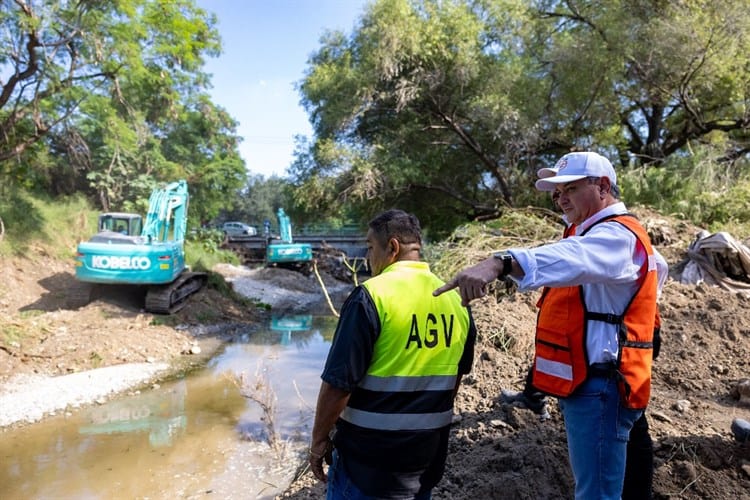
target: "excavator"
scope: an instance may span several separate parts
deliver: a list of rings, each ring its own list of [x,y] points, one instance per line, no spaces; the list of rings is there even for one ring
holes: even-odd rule
[[[145,221],[137,214],[114,212],[100,214],[98,221],[98,232],[88,241],[79,243],[75,259],[75,275],[77,283],[68,297],[68,305],[73,308],[83,307],[92,299],[97,285],[135,285],[147,287],[144,310],[159,314],[172,314],[184,307],[189,296],[200,290],[207,283],[207,273],[191,272],[185,264],[184,240],[186,232],[189,195],[186,181],[180,180],[153,190],[149,200],[149,206]]]
[[[283,208],[279,208],[277,214],[280,236],[278,240],[269,240],[266,249],[266,265],[290,265],[299,267],[312,262],[313,256],[312,245],[308,243],[293,242],[292,231],[292,227],[289,216],[285,212]]]

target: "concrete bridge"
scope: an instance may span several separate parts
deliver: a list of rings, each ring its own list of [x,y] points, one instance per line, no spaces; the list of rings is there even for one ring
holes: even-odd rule
[[[351,261],[366,259],[367,248],[365,235],[359,234],[344,235],[339,234],[320,235],[298,235],[293,238],[294,243],[308,243],[312,246],[314,258],[323,255],[329,256],[339,254]],[[244,264],[256,264],[265,262],[266,248],[268,244],[279,240],[262,236],[237,236],[225,239],[221,247],[233,251],[238,254]]]

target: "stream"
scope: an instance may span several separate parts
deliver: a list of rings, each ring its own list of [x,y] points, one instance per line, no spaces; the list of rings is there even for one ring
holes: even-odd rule
[[[212,358],[206,367],[181,378],[156,385],[149,390],[122,397],[66,415],[61,415],[3,434],[0,440],[0,500],[27,499],[197,498],[238,499],[272,498],[286,488],[303,462],[308,444],[321,373],[336,323],[333,316],[300,316],[273,317],[267,328],[240,335]]]

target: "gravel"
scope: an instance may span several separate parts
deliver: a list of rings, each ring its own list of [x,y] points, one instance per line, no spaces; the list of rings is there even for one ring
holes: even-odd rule
[[[149,382],[163,372],[169,369],[169,365],[165,363],[129,363],[55,377],[35,376],[16,376],[0,387],[0,428],[22,422],[31,423],[70,407],[74,408],[93,403],[102,402],[112,395]]]

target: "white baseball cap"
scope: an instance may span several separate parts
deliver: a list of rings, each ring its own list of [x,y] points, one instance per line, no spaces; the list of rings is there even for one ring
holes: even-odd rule
[[[588,177],[607,177],[613,185],[616,185],[617,179],[616,174],[612,165],[608,159],[594,152],[575,152],[564,155],[552,168],[543,168],[537,171],[538,179],[535,184],[536,188],[541,191],[554,191],[556,184],[573,182]]]
[[[557,173],[557,167],[546,167],[538,170],[537,173],[537,178],[542,179],[555,176]],[[537,186],[537,188],[543,191],[554,191],[554,186],[547,189],[542,189]]]

